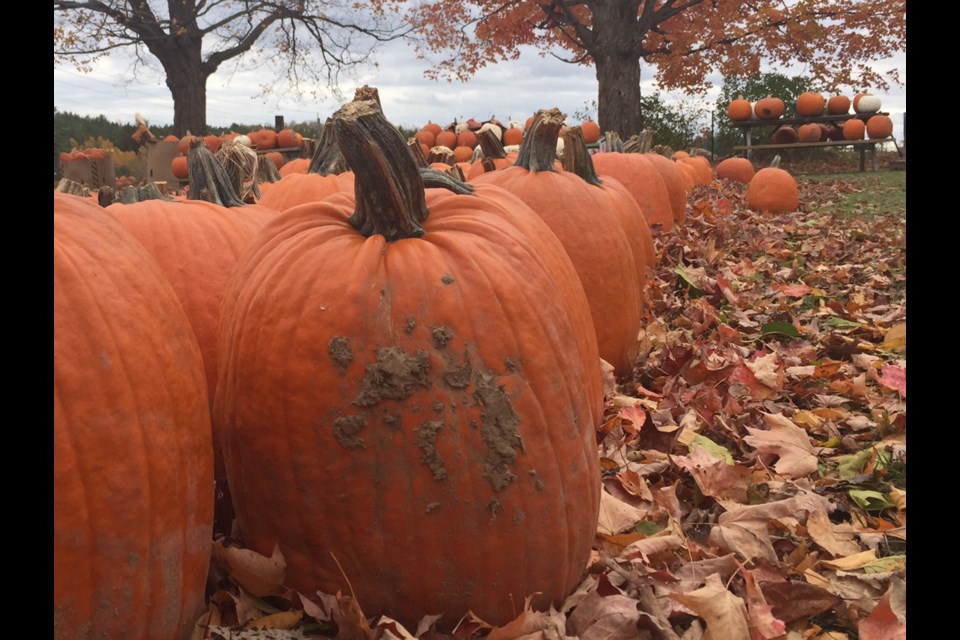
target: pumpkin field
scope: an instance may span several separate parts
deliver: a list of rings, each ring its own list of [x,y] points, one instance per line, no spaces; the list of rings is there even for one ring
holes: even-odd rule
[[[739,178],[697,152],[627,152],[619,139],[571,122],[556,109],[541,109],[527,122],[517,150],[476,122],[482,159],[458,160],[397,134],[369,86],[330,118],[307,169],[284,175],[235,169],[253,151],[227,146],[214,155],[201,138],[186,140],[187,192],[128,186],[125,195],[71,184],[55,192],[55,637],[139,637],[184,639],[657,640],[876,640],[906,637],[906,175],[881,158],[879,171],[855,172],[856,152],[833,151],[738,164]]]

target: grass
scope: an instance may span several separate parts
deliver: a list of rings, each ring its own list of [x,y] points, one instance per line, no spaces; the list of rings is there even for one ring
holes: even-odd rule
[[[824,211],[828,208],[842,217],[856,216],[871,219],[878,217],[906,217],[906,172],[881,169],[877,171],[798,175],[798,181],[809,181],[833,189],[836,199],[814,206],[813,211]]]

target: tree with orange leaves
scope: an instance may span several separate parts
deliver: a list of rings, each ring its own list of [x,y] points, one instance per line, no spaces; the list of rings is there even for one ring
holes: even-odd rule
[[[556,55],[569,62],[595,66],[598,83],[598,119],[602,130],[614,130],[625,138],[643,129],[640,85],[641,63],[653,68],[657,85],[667,90],[680,88],[694,94],[708,89],[707,75],[715,71],[725,76],[759,74],[762,64],[803,65],[804,75],[827,91],[846,86],[855,89],[888,89],[891,83],[902,84],[895,68],[885,74],[870,65],[906,48],[906,0],[709,0],[424,0],[414,8],[410,18],[423,37],[419,47],[422,54],[448,54],[429,71],[430,76],[464,80],[488,64],[516,58],[524,45],[533,45],[543,54]]]

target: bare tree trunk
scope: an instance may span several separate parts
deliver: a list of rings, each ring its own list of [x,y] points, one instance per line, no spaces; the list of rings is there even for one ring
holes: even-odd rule
[[[616,131],[624,140],[643,131],[643,121],[641,109],[640,74],[640,63],[635,54],[620,54],[595,56],[596,74],[598,82],[598,123],[601,131]]]
[[[174,134],[181,138],[188,131],[194,135],[206,135],[206,84],[208,75],[204,74],[201,70],[182,64],[177,70],[166,69],[166,81],[174,102]]]

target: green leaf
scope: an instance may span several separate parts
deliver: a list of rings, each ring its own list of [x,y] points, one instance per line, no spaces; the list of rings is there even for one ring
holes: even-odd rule
[[[712,457],[722,459],[729,465],[735,465],[733,457],[727,449],[702,435],[698,434],[691,439],[691,450],[694,445],[698,445],[704,448]]]
[[[838,467],[838,475],[841,480],[846,480],[862,474],[864,467],[871,457],[871,452],[869,449],[853,454],[841,456],[837,459]]]
[[[888,497],[880,492],[868,490],[857,490],[853,489],[848,492],[851,498],[867,511],[880,511],[890,508],[896,508],[896,505],[890,501]]]
[[[789,323],[783,322],[772,322],[762,325],[761,334],[762,336],[773,335],[777,335],[777,334],[795,338],[799,338],[800,334],[796,327]]]
[[[833,316],[825,323],[827,327],[841,329],[854,329],[862,327],[862,323],[850,321],[837,316]]]
[[[906,559],[905,555],[894,555],[881,558],[861,567],[866,574],[876,573],[887,573],[896,571],[906,566]]]
[[[644,520],[636,523],[634,527],[635,531],[644,535],[649,536],[653,535],[662,530],[662,527],[655,522]]]
[[[674,270],[687,285],[691,291],[691,293],[695,292],[702,295],[703,291],[698,285],[681,266],[677,266]]]

